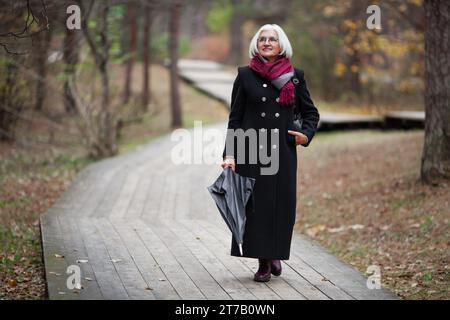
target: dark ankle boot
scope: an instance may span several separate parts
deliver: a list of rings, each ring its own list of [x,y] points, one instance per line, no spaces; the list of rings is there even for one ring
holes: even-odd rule
[[[267,259],[259,259],[259,268],[257,272],[255,273],[254,277],[254,281],[261,282],[266,282],[270,280],[271,276],[271,260]]]
[[[282,271],[282,268],[280,260],[271,260],[271,273],[275,276],[280,276]]]

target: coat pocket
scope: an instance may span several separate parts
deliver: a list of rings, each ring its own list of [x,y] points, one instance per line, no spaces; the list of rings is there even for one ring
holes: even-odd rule
[[[287,133],[287,141],[290,146],[292,146],[296,147],[296,143],[295,136],[291,135],[292,134]],[[291,128],[290,130],[292,130]]]

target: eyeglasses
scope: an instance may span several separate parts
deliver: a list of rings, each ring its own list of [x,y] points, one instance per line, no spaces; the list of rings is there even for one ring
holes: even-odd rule
[[[274,37],[270,37],[268,38],[263,36],[258,38],[258,42],[263,43],[265,43],[268,39],[269,43],[274,43],[278,42],[278,39]]]

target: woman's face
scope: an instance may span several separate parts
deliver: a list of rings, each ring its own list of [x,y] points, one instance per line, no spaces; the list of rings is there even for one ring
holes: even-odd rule
[[[261,31],[257,40],[257,47],[260,54],[265,58],[273,62],[277,57],[281,50],[277,33],[273,30],[264,30]]]

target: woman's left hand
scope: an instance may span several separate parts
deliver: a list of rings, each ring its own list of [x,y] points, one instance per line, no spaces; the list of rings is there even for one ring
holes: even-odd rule
[[[300,132],[289,130],[288,129],[288,133],[294,136],[294,138],[295,136],[296,146],[300,144],[304,144],[308,142],[308,137],[302,133]]]

